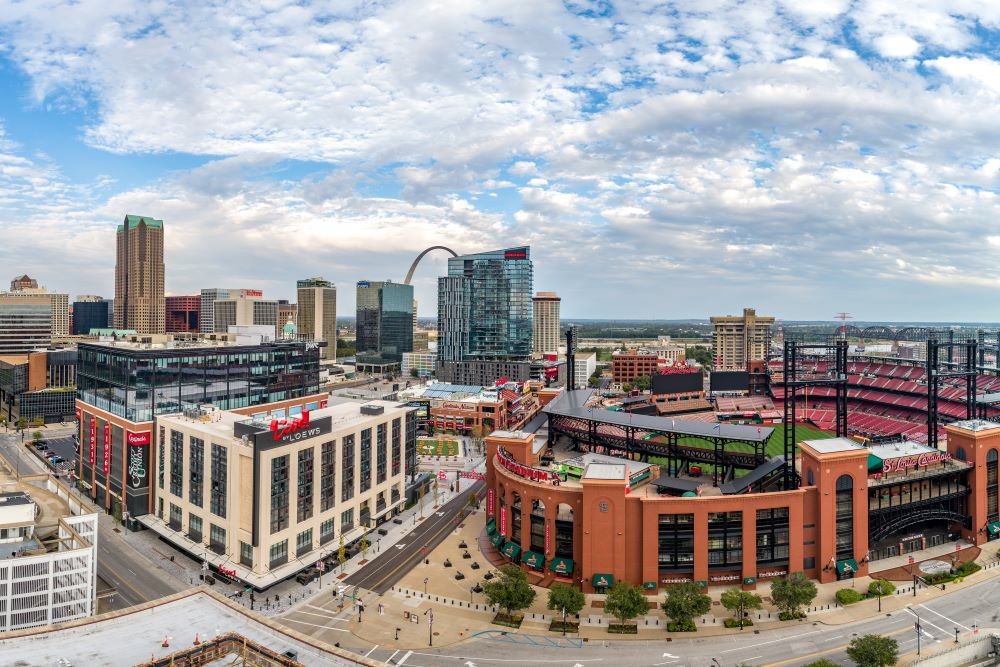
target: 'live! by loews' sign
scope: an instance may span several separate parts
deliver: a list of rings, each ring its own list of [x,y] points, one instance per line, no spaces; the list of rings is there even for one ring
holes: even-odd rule
[[[245,435],[249,436],[258,449],[268,449],[282,445],[302,441],[330,433],[332,429],[332,419],[328,416],[313,420],[308,411],[303,411],[300,416],[290,419],[272,419],[264,430],[250,422],[238,423],[234,425],[234,434],[238,437]]]

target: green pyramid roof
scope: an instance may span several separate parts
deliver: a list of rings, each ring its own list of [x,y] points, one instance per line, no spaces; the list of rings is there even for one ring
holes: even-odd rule
[[[149,228],[159,229],[163,229],[163,221],[146,216],[141,216],[126,214],[125,219],[131,230],[138,227],[140,221],[144,221]],[[118,226],[118,231],[120,232],[124,231],[124,223]]]

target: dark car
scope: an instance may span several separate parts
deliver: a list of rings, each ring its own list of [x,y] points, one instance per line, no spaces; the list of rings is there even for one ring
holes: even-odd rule
[[[59,464],[64,462],[66,461],[62,457],[57,455],[58,456],[53,456],[50,460],[50,462],[54,465]]]

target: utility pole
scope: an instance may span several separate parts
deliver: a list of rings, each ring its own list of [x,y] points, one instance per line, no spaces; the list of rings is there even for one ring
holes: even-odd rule
[[[915,614],[917,620],[914,625],[916,633],[917,645],[917,656],[919,657],[921,654],[921,628],[919,616]]]

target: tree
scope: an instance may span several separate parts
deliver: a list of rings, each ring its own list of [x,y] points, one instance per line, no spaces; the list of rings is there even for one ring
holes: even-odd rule
[[[848,657],[859,667],[890,667],[896,664],[898,657],[898,643],[895,639],[874,634],[867,634],[853,639],[846,650]]]
[[[761,609],[762,605],[762,601],[761,597],[751,592],[743,591],[738,588],[730,588],[723,593],[721,597],[722,605],[728,610],[734,613],[734,616],[741,629],[746,615],[749,611]]]
[[[661,607],[669,619],[678,624],[684,624],[690,621],[695,617],[708,613],[711,607],[711,599],[695,582],[688,582],[669,587],[666,594],[666,598]]]
[[[343,534],[340,534],[339,545],[337,553],[337,559],[341,569],[341,573],[343,573],[343,566],[346,560],[347,560],[346,551]]]
[[[579,613],[585,604],[585,595],[578,589],[559,583],[555,583],[549,590],[547,608],[562,613],[563,609],[567,615],[574,615]]]
[[[802,666],[805,667],[838,667],[837,664],[830,660],[825,658],[821,658]]]
[[[35,416],[31,421],[31,425],[37,428],[44,426],[44,418],[40,416]]]
[[[712,352],[709,348],[702,346],[695,346],[693,347],[689,347],[686,351],[686,358],[695,361],[707,369],[711,369],[714,360]]]
[[[477,452],[482,451],[485,436],[488,434],[488,429],[483,425],[476,425],[470,430],[470,435]]]
[[[617,581],[606,594],[604,609],[623,624],[639,615],[648,611],[648,603],[641,590],[625,581]]]
[[[362,556],[362,560],[366,560],[366,556],[368,548],[370,547],[370,543],[364,535],[359,542],[359,546]]]
[[[505,610],[508,616],[512,616],[516,611],[528,608],[534,600],[536,593],[528,582],[526,573],[517,566],[512,564],[505,564],[499,568],[499,575],[483,584],[483,593],[490,604],[498,606]]]
[[[794,572],[788,576],[777,579],[772,583],[771,596],[778,609],[786,612],[793,616],[797,615],[801,607],[809,605],[815,598],[817,594],[816,584],[810,580],[801,572]]]
[[[411,377],[415,378],[419,378],[419,372],[417,368],[412,368],[411,371]]]
[[[37,430],[35,431],[34,431],[32,435],[32,439],[36,442],[38,442],[42,440],[43,436],[42,432]]]
[[[23,430],[27,425],[27,420],[23,417],[18,417],[15,423],[17,430]]]

